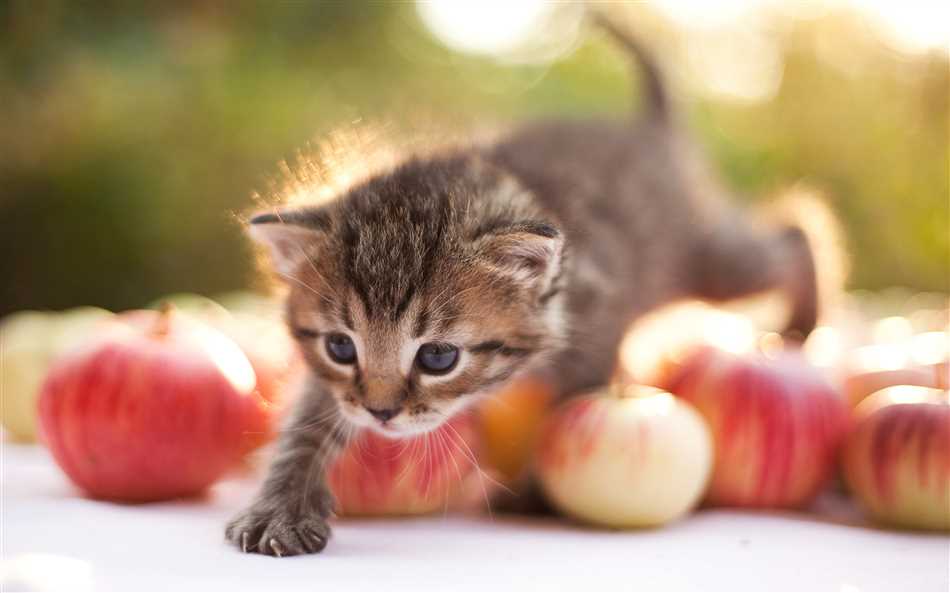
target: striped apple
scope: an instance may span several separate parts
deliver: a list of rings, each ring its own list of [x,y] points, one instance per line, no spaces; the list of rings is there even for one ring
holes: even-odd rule
[[[133,502],[161,500],[200,493],[239,461],[248,448],[248,433],[260,428],[271,409],[255,389],[256,379],[252,366],[240,348],[227,336],[196,320],[169,311],[134,311],[114,317],[86,342],[56,361],[41,388],[39,412],[42,434],[55,460],[75,484],[92,497]]]
[[[711,505],[768,508],[795,508],[807,505],[819,492],[833,474],[839,447],[849,426],[848,409],[843,398],[797,350],[786,350],[771,356],[752,354],[738,356],[707,346],[699,346],[668,374],[663,383],[664,387],[694,405],[710,424],[715,444],[715,464],[706,500]]]
[[[882,523],[908,528],[950,531],[950,398],[947,391],[915,386],[894,386],[867,397],[855,410],[857,421],[855,430],[850,434],[843,452],[842,463],[847,484],[871,516]]]

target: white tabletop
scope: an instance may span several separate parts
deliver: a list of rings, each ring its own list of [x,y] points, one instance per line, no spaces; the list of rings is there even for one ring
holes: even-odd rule
[[[253,493],[253,483],[233,480],[218,484],[206,500],[132,506],[91,501],[79,497],[41,447],[2,443],[2,553],[5,590],[28,581],[37,589],[41,587],[106,590],[230,590],[253,591],[304,590],[711,590],[950,590],[950,539],[946,535],[891,532],[867,526],[845,500],[829,495],[819,503],[821,514],[761,514],[707,509],[667,528],[637,532],[609,532],[587,529],[556,520],[521,520],[481,517],[434,517],[406,520],[336,521],[334,539],[321,555],[278,559],[238,553],[222,541],[223,524]]]

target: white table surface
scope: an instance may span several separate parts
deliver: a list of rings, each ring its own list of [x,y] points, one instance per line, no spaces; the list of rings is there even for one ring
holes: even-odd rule
[[[732,590],[950,590],[950,539],[946,535],[890,532],[866,526],[849,504],[830,495],[820,502],[822,517],[804,514],[767,514],[705,510],[664,529],[634,532],[609,532],[587,529],[556,520],[522,520],[457,516],[402,520],[336,521],[334,539],[321,555],[278,559],[240,553],[223,542],[223,523],[253,494],[253,484],[246,481],[221,482],[205,500],[130,506],[81,499],[41,447],[3,443],[2,454],[2,559],[6,591],[30,578],[33,586],[93,590],[234,590],[255,591],[304,590]]]

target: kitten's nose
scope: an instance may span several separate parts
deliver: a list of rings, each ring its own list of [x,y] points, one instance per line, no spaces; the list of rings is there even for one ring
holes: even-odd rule
[[[367,407],[366,409],[376,418],[383,422],[385,422],[389,420],[398,414],[401,410],[401,408],[375,409]]]

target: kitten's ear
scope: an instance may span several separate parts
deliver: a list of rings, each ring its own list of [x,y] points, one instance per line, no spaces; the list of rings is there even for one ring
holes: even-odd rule
[[[560,270],[563,246],[563,235],[553,226],[546,223],[524,223],[491,233],[478,240],[478,252],[492,267],[526,285],[546,290]]]
[[[291,213],[284,215],[280,213],[264,213],[251,218],[248,227],[248,233],[257,242],[268,247],[273,268],[281,275],[292,275],[300,264],[308,258],[315,241],[321,234],[322,230],[313,226]]]

